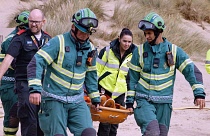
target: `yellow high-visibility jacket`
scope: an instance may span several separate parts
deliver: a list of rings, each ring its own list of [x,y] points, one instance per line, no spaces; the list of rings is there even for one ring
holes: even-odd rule
[[[210,74],[210,49],[209,49],[206,54],[206,58],[205,67],[208,74]]]
[[[118,39],[115,39],[115,40],[111,42],[109,46],[106,47],[101,50],[99,56],[98,56],[96,65],[97,67],[98,81],[100,86],[111,93],[112,93],[112,98],[114,99],[116,98],[127,91],[126,77],[128,72],[129,67],[128,69],[127,63],[131,60],[132,55],[132,51],[137,47],[133,44],[131,45],[129,49],[125,52],[124,56],[121,59],[119,47],[119,43]]]

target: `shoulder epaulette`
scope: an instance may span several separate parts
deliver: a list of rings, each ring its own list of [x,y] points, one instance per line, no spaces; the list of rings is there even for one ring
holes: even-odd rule
[[[27,31],[24,29],[22,29],[18,31],[17,34],[17,35],[21,35],[23,33]]]
[[[50,36],[46,31],[44,31],[42,32]]]

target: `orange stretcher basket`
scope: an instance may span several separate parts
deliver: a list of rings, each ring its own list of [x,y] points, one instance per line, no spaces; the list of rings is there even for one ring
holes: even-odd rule
[[[90,110],[93,122],[94,121],[98,121],[103,123],[118,124],[124,122],[127,118],[128,114],[129,116],[130,111],[126,110],[125,108],[121,106],[123,108],[119,109],[113,108],[100,106],[99,109],[100,109],[99,111],[93,110],[91,107]]]
[[[131,113],[127,109],[119,104],[115,103],[113,99],[109,98],[107,101],[107,97],[103,95],[101,97],[101,101],[99,109],[101,110],[97,111],[91,108],[91,102],[89,98],[85,96],[84,98],[87,103],[90,107],[90,110],[93,122],[94,121],[98,121],[103,123],[118,124],[124,122],[127,118],[127,116]]]

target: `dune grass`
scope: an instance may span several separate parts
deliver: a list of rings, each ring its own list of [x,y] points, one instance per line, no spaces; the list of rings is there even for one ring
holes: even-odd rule
[[[197,0],[132,0],[124,0],[116,1],[114,7],[114,12],[112,16],[108,17],[106,9],[102,5],[107,3],[106,1],[96,0],[90,0],[92,1],[84,0],[47,0],[47,2],[41,5],[30,1],[29,7],[22,9],[11,15],[11,20],[8,27],[14,27],[15,25],[13,18],[19,13],[24,10],[30,10],[35,8],[39,8],[44,12],[47,22],[44,29],[53,36],[69,31],[71,28],[71,17],[78,9],[86,7],[90,8],[96,15],[99,20],[99,26],[100,24],[104,25],[103,22],[110,21],[105,28],[100,26],[97,30],[97,33],[93,34],[92,38],[98,45],[104,45],[104,40],[107,44],[113,39],[117,38],[122,28],[126,27],[133,31],[134,39],[134,43],[139,44],[143,43],[145,40],[143,33],[138,27],[139,21],[147,14],[152,11],[156,12],[163,17],[166,24],[166,28],[164,31],[164,35],[168,40],[177,45],[181,47],[189,54],[194,54],[196,52],[204,54],[205,51],[210,48],[209,43],[206,41],[196,33],[192,33],[188,32],[181,26],[183,18],[189,20],[199,23],[202,28],[202,22],[210,23],[210,0],[195,1]],[[23,1],[27,3],[27,0]],[[103,44],[99,43],[103,41]]]

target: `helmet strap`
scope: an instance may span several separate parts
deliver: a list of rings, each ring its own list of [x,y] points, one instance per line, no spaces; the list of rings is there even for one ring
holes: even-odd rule
[[[88,38],[85,40],[83,40],[77,37],[78,29],[75,25],[75,30],[71,29],[71,30],[74,34],[75,37],[78,42],[82,43],[86,42],[89,38]]]
[[[154,31],[155,39],[150,42],[150,45],[153,45],[151,46],[155,45],[157,39],[161,32],[161,31],[157,29],[158,30],[152,30]]]

